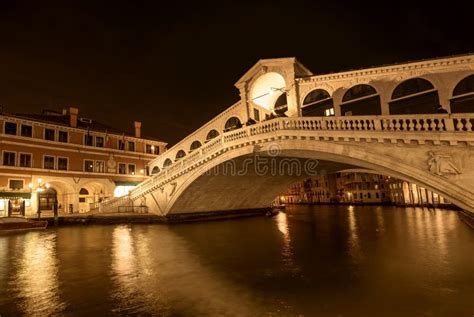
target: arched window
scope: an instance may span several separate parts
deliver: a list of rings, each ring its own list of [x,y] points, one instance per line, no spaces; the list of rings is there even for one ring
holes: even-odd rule
[[[168,166],[172,165],[172,163],[171,159],[167,158],[164,162],[163,164],[163,168],[170,167]]]
[[[344,95],[342,100],[341,109],[341,113],[344,115],[381,115],[381,110],[380,97],[374,87],[366,84],[359,84],[349,89]]]
[[[183,158],[185,155],[186,157],[186,154],[184,150],[179,150],[177,153],[175,159],[176,157],[176,160]]]
[[[287,97],[286,93],[284,93],[280,95],[276,101],[274,107],[274,111],[277,115],[282,116],[284,115],[287,110],[288,112]]]
[[[80,195],[89,195],[89,193],[87,189],[83,188],[81,188],[79,192]]]
[[[438,112],[439,100],[438,94],[433,85],[427,80],[420,78],[412,78],[401,83],[395,88],[392,94],[392,100],[389,102],[390,114],[413,114],[436,113]]]
[[[151,173],[153,174],[157,174],[161,171],[160,170],[158,166],[154,166]]]
[[[190,147],[190,151],[193,151],[197,149],[202,146],[201,142],[199,141],[196,141],[192,142],[192,143]]]
[[[224,130],[225,132],[240,128],[242,127],[242,125],[240,121],[237,117],[231,117],[226,121]]]
[[[330,116],[334,115],[333,101],[331,97],[327,91],[322,89],[315,89],[308,94],[305,98],[303,102],[302,109],[302,116]]]
[[[459,82],[456,86],[453,91],[453,97],[451,100],[451,113],[474,113],[474,74],[465,78]]]
[[[214,130],[209,131],[208,135],[207,133],[206,141],[208,141],[219,136],[219,132],[217,130],[213,129]]]

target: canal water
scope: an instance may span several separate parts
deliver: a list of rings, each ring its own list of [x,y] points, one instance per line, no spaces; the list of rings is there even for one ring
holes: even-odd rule
[[[461,222],[455,211],[369,206],[293,206],[272,218],[261,217],[202,223],[171,225],[123,225],[63,227],[28,233],[0,235],[0,313],[1,317],[22,315],[45,316],[103,316],[107,315],[208,316],[474,316],[474,232]]]

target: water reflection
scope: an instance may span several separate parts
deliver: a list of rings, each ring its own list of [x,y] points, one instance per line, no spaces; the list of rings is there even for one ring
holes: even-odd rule
[[[22,243],[17,245],[19,249],[17,261],[15,266],[17,270],[11,282],[14,286],[14,290],[17,296],[18,305],[23,313],[32,316],[48,316],[59,312],[63,310],[65,306],[59,295],[58,266],[56,254],[56,237],[55,232],[41,233],[29,233],[22,239]]]
[[[474,258],[472,254],[474,236],[469,228],[458,220],[456,213],[447,211],[365,206],[320,206],[312,208],[297,206],[272,218],[248,218],[229,221],[176,225],[86,226],[68,227],[32,233],[0,236],[0,315],[5,316],[29,315],[46,316],[54,315],[91,316],[115,315],[158,316],[442,316],[471,316],[474,291]],[[298,275],[292,273],[292,268],[298,268]]]
[[[288,217],[286,213],[280,212],[275,216],[278,230],[282,233],[283,237],[282,253],[283,261],[285,268],[290,271],[294,273],[298,272],[300,270],[297,266],[294,261],[294,254],[293,250],[291,246],[291,241],[288,222]]]
[[[354,212],[355,206],[348,206],[348,211],[349,230],[350,230],[348,239],[349,251],[354,265],[359,264],[362,259],[362,256],[359,236],[358,232],[358,228],[356,220],[355,211]]]

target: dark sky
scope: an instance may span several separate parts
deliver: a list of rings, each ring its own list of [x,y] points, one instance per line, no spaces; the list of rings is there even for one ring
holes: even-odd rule
[[[0,102],[8,112],[29,112],[40,113],[42,108],[59,109],[71,105],[79,107],[82,115],[110,124],[131,129],[133,120],[143,121],[144,133],[174,143],[238,100],[238,92],[233,85],[245,71],[261,58],[270,58],[295,56],[316,74],[411,60],[474,52],[473,23],[474,1],[457,2],[450,1],[439,7],[435,1],[425,2],[380,1],[377,5],[353,0],[351,4],[337,4],[333,1],[265,1],[249,3],[220,1],[216,2],[196,1],[189,3],[182,1],[116,1],[108,3],[100,1],[0,1]]]

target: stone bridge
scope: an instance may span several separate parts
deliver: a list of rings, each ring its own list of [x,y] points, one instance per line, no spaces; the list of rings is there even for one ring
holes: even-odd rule
[[[235,211],[269,207],[273,199],[294,183],[310,176],[359,168],[415,183],[438,193],[467,211],[474,212],[474,57],[465,56],[418,62],[326,75],[314,75],[295,59],[261,60],[236,83],[240,91],[241,100],[214,118],[149,164],[150,178],[138,186],[126,196],[104,202],[100,210],[116,210],[119,206],[146,205],[150,211],[165,216],[180,214],[220,211]]]

